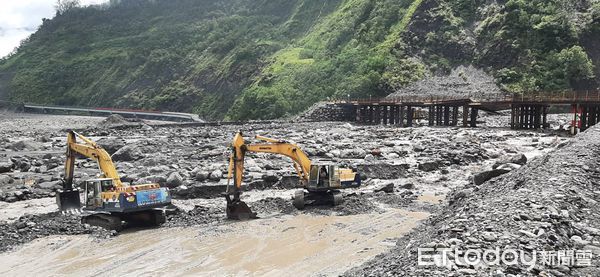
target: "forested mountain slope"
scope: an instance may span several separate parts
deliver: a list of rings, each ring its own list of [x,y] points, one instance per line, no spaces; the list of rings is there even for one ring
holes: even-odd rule
[[[428,75],[448,73],[454,66],[472,64],[489,72],[503,89],[515,92],[536,90],[583,89],[596,88],[600,69],[596,64],[600,63],[600,5],[595,0],[565,1],[518,0],[500,1],[466,0],[120,0],[109,5],[72,9],[44,22],[42,26],[11,55],[0,60],[0,94],[16,101],[70,105],[111,106],[195,112],[208,119],[235,119],[272,118],[300,112],[315,102],[328,98],[384,96]]]

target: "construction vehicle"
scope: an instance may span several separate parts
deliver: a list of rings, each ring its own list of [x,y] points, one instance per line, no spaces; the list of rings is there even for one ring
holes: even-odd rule
[[[293,204],[297,209],[303,209],[308,202],[315,203],[329,202],[336,206],[342,202],[342,196],[340,189],[360,186],[361,182],[360,176],[354,169],[342,168],[332,164],[322,163],[312,163],[308,156],[296,145],[283,140],[273,139],[256,135],[256,139],[266,142],[257,144],[246,144],[240,131],[235,136],[231,145],[232,151],[230,156],[227,189],[224,194],[227,201],[226,213],[229,219],[245,219],[256,218],[256,214],[251,211],[247,204],[240,199],[244,168],[244,159],[247,152],[257,152],[279,154],[291,158],[295,169],[300,178],[299,189],[294,193]],[[229,183],[233,177],[233,186]]]
[[[168,188],[161,188],[159,184],[128,185],[122,182],[110,156],[103,148],[91,140],[73,131],[68,131],[65,171],[62,190],[57,195],[57,204],[62,212],[79,212],[83,214],[82,222],[107,229],[120,231],[123,227],[123,221],[135,225],[160,225],[166,221],[164,208],[172,203]],[[101,178],[86,180],[84,184],[84,194],[83,209],[80,200],[80,190],[73,186],[75,160],[77,153],[81,155],[96,161],[102,174]]]

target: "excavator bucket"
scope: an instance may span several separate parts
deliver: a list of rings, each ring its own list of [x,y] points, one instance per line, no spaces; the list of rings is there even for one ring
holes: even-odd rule
[[[227,203],[226,212],[228,219],[237,220],[244,220],[253,219],[257,218],[257,214],[251,211],[249,207],[245,202],[238,199],[232,199],[226,194]]]
[[[57,203],[60,211],[63,211],[80,210],[81,208],[80,198],[79,191],[75,189],[73,190],[61,191],[60,190],[56,196],[57,198]]]
[[[244,220],[253,219],[257,218],[257,214],[251,211],[251,210],[246,203],[242,201],[238,201],[227,205],[227,211],[226,209],[227,216],[229,219],[238,220]]]

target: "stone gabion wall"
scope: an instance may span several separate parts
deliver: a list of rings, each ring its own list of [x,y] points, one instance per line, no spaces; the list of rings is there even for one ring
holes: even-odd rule
[[[316,122],[323,121],[348,121],[348,122],[356,120],[356,109],[353,105],[345,104],[323,103],[319,105],[314,107],[301,116],[299,117],[300,121],[312,121]]]

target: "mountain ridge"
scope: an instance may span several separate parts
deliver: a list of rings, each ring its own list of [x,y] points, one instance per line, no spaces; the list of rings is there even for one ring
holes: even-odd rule
[[[491,74],[503,90],[518,93],[535,90],[597,89],[600,72],[600,54],[594,45],[600,44],[600,5],[597,0],[584,0],[573,3],[562,0],[541,1],[432,0],[336,0],[332,1],[298,0],[291,1],[207,0],[124,0],[97,7],[75,8],[49,19],[10,56],[0,61],[0,94],[13,101],[69,105],[128,107],[193,112],[207,119],[270,119],[299,113],[318,101],[330,98],[365,97],[384,97],[428,76],[442,76],[463,65],[473,65]]]

